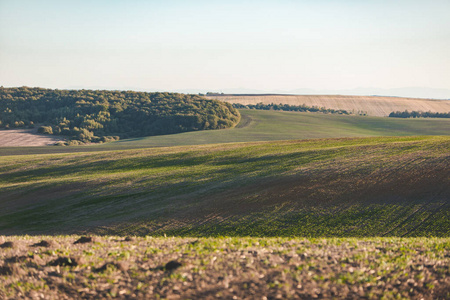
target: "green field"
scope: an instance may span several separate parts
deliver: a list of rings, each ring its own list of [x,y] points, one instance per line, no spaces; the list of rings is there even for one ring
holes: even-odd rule
[[[109,144],[113,148],[117,145],[162,146],[193,145],[215,143],[283,140],[302,139],[348,137],[377,136],[437,135],[450,135],[450,120],[442,119],[437,120],[423,119],[410,119],[402,120],[389,118],[353,116],[313,113],[283,112],[254,110],[240,110],[242,120],[238,128],[218,131],[204,131],[162,136],[157,136],[116,142]]]
[[[267,298],[430,299],[449,299],[450,175],[450,119],[402,119],[246,110],[241,110],[241,123],[234,129],[202,131],[125,140],[112,143],[79,147],[28,147],[0,148],[0,298],[123,298],[154,299],[179,297],[197,299]],[[86,243],[75,243],[81,236],[71,234],[90,234]]]
[[[305,113],[250,110],[240,110],[242,117],[241,123],[235,128],[223,130],[214,130],[200,131],[169,135],[155,136],[133,139],[129,139],[116,142],[98,145],[75,147],[16,147],[0,148],[0,155],[75,152],[96,151],[150,147],[159,147],[239,142],[264,141],[322,138],[354,137],[371,136],[401,136],[424,135],[450,135],[450,119],[403,119],[359,116],[329,115],[318,113]]]
[[[0,160],[0,234],[61,234],[86,232],[104,234],[114,234],[204,236],[311,236],[315,237],[336,236],[446,236],[450,235],[450,165],[449,160],[450,136],[401,137],[322,139],[276,142],[263,142],[123,150],[85,153],[2,156]]]

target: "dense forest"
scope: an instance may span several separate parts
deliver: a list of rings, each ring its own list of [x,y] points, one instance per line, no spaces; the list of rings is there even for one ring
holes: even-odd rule
[[[230,104],[214,100],[209,100],[197,95],[190,95],[174,93],[153,93],[126,91],[86,90],[58,90],[22,87],[18,88],[8,88],[0,87],[0,128],[29,128],[39,125],[39,132],[67,136],[71,144],[93,142],[102,142],[124,138],[169,134],[199,130],[219,129],[232,127],[240,121],[240,113]]]
[[[432,112],[412,111],[410,112],[406,110],[402,112],[398,111],[389,113],[389,117],[406,118],[450,118],[450,112],[446,113]]]
[[[273,104],[275,103],[267,104],[260,103],[256,104],[249,104],[245,105],[236,103],[232,106],[238,109],[249,109],[272,110],[288,111],[305,112],[318,112],[334,114],[344,114],[348,115],[353,113],[345,110],[337,110],[320,107],[302,105],[296,106],[297,105],[279,104]],[[362,114],[364,113],[359,113]]]

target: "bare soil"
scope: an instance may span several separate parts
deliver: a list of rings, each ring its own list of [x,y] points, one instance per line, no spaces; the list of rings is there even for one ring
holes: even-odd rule
[[[38,134],[36,129],[12,129],[10,130],[0,130],[0,147],[6,147],[29,146],[42,146],[53,145],[60,141],[64,140],[64,138],[53,135]]]
[[[0,243],[13,242],[0,249],[0,299],[103,299],[107,298],[130,299],[311,299],[362,299],[447,299],[450,295],[450,256],[449,239],[428,239],[424,238],[404,239],[338,239],[224,238],[205,239],[189,238],[128,238],[107,236],[103,237],[96,236],[85,243],[76,243],[80,236],[53,237],[45,236],[28,236],[0,237]]]
[[[440,100],[394,97],[370,96],[354,96],[332,95],[241,95],[224,95],[222,96],[209,96],[207,97],[231,103],[250,104],[256,104],[261,102],[265,104],[273,103],[278,104],[301,105],[323,107],[330,109],[346,110],[354,113],[364,112],[371,116],[387,116],[394,111],[403,111],[407,110],[412,111],[450,112],[450,100]]]

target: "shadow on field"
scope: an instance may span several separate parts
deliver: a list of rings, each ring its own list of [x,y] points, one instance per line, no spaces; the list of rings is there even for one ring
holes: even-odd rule
[[[145,150],[102,154],[87,154],[73,156],[26,158],[3,167],[0,201],[0,234],[61,234],[78,233],[156,235],[216,236],[220,235],[245,236],[448,236],[450,232],[450,162],[446,151],[449,140],[441,138],[417,140],[413,138],[396,140],[387,137],[382,144],[366,145],[365,139],[315,142],[313,146],[305,142],[288,142],[219,146],[179,151],[153,153]]]

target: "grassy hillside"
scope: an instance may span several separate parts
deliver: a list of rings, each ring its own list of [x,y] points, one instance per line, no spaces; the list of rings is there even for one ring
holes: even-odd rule
[[[427,120],[421,119],[397,119],[374,117],[331,115],[326,115],[318,113],[305,113],[247,110],[240,110],[242,121],[237,127],[230,130],[194,132],[182,134],[150,137],[146,138],[120,141],[108,144],[113,148],[117,145],[164,146],[192,145],[199,144],[234,142],[266,141],[300,139],[350,137],[377,136],[437,135],[450,135],[450,120],[444,119]]]
[[[404,119],[356,116],[327,115],[323,114],[248,110],[240,110],[242,119],[238,126],[232,129],[195,132],[123,140],[107,144],[78,147],[44,147],[0,148],[0,155],[69,152],[127,149],[146,147],[155,147],[208,144],[220,143],[298,139],[350,137],[367,136],[397,136],[420,135],[448,135],[450,131],[450,119]]]
[[[213,96],[207,95],[210,98],[231,103],[252,104],[262,103],[267,104],[273,103],[277,104],[302,105],[324,107],[330,109],[353,111],[356,113],[360,111],[365,112],[371,116],[387,116],[394,111],[403,111],[407,110],[412,111],[450,112],[450,101],[446,100],[438,100],[396,97],[368,96],[323,95],[221,95]]]
[[[246,143],[112,151],[108,152],[11,156],[0,156],[0,234],[71,233],[87,232],[117,234],[157,235],[168,234],[195,236],[224,235],[247,236],[450,236],[450,161],[449,157],[450,137],[437,137],[394,137]]]

